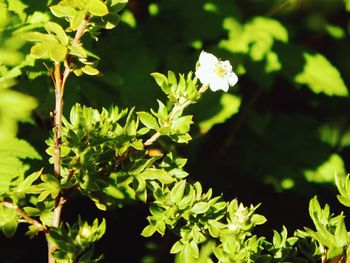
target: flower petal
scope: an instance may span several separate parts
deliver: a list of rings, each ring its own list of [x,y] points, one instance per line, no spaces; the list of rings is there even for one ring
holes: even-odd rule
[[[208,53],[204,51],[202,51],[199,58],[199,62],[201,66],[208,67],[213,67],[218,63],[218,59],[212,54]]]
[[[209,71],[204,67],[200,66],[196,71],[195,73],[196,77],[200,80],[201,83],[205,85],[205,84],[209,84],[211,77],[212,73]]]
[[[235,85],[238,81],[238,77],[237,76],[234,72],[230,72],[226,78],[228,82],[231,87]]]
[[[213,91],[216,92],[214,91],[222,90],[226,92],[228,91],[229,85],[226,79],[218,77],[213,77],[210,82],[209,84],[209,88]]]

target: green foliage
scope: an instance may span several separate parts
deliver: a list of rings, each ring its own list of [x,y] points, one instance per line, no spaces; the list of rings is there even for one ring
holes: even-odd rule
[[[289,236],[284,223],[281,231],[272,230],[271,240],[257,233],[255,228],[266,223],[266,217],[256,213],[259,205],[244,206],[237,198],[227,202],[223,197],[241,193],[250,201],[261,197],[262,185],[269,184],[281,193],[314,194],[314,188],[338,186],[338,202],[350,208],[350,180],[346,173],[349,147],[348,82],[346,58],[349,48],[346,42],[349,29],[345,27],[346,21],[333,21],[333,12],[350,8],[349,1],[336,1],[332,7],[320,0],[315,12],[309,9],[313,2],[303,5],[298,1],[271,1],[263,5],[257,1],[151,1],[134,1],[127,8],[128,0],[80,0],[40,1],[0,0],[0,229],[6,237],[13,237],[20,222],[29,224],[26,235],[32,238],[44,232],[56,262],[103,262],[103,256],[94,257],[95,244],[106,233],[106,221],[95,219],[91,225],[78,218],[77,223],[67,224],[67,217],[57,218],[57,211],[78,196],[86,196],[99,210],[120,211],[120,207],[140,202],[149,206],[148,223],[141,232],[142,237],[172,236],[169,252],[179,262],[346,262],[350,259],[349,240],[344,211],[334,217],[328,204],[323,209],[315,196],[309,203],[309,212],[314,227],[305,227]],[[239,84],[227,93],[209,94],[191,70],[202,47],[231,61],[239,76]],[[50,111],[56,125],[47,141],[48,163],[54,165],[54,171],[43,161],[38,165],[43,149],[41,136],[46,136],[51,126]],[[57,123],[58,105],[65,90],[63,128]],[[306,18],[297,26],[290,15],[298,10]],[[285,210],[298,205],[289,200],[282,205]],[[204,148],[203,134],[215,148]],[[285,213],[272,205],[275,215]],[[216,187],[211,187],[210,176],[215,179]],[[193,179],[186,170],[199,174]],[[152,78],[160,88],[152,88]],[[119,31],[107,32],[118,25]],[[197,160],[198,155],[206,155],[204,159]],[[214,67],[215,74],[223,74]],[[53,94],[57,100],[54,109]]]
[[[305,62],[304,71],[300,73],[294,77],[296,83],[308,85],[315,93],[323,92],[330,96],[334,95],[341,96],[348,96],[348,91],[346,86],[342,79],[338,70],[330,64],[330,62],[323,56],[319,54],[314,55],[305,53],[303,55]]]
[[[330,207],[326,204],[324,208],[321,208],[316,196],[310,202],[309,208],[309,212],[312,220],[317,230],[315,231],[309,228],[305,228],[305,232],[300,230],[297,234],[303,237],[309,237],[318,242],[319,246],[319,254],[326,255],[326,258],[331,259],[342,256],[348,246],[350,240],[348,240],[348,233],[345,225],[343,213],[334,217],[333,214],[330,214]]]
[[[0,175],[1,179],[0,184],[0,193],[8,193],[12,185],[19,182],[14,182],[17,178],[23,176],[26,170],[26,166],[22,160],[27,158],[34,159],[41,159],[40,155],[37,152],[28,142],[15,138],[8,138],[5,140],[1,140],[0,147]]]
[[[48,239],[59,251],[54,253],[54,258],[60,263],[66,263],[77,262],[86,263],[101,262],[103,256],[93,259],[93,255],[94,249],[93,243],[100,239],[104,234],[106,230],[106,223],[104,218],[100,224],[96,218],[91,226],[87,222],[83,222],[79,217],[78,222],[72,226],[68,225],[68,223],[66,227],[63,226],[59,228],[51,228]]]

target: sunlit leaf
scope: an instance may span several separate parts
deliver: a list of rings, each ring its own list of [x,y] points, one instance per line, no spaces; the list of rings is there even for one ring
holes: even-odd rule
[[[304,53],[305,64],[302,72],[296,75],[294,79],[298,83],[307,85],[313,92],[318,93],[324,93],[330,96],[336,95],[337,96],[348,96],[348,90],[339,72],[324,56],[320,54],[316,54]]]

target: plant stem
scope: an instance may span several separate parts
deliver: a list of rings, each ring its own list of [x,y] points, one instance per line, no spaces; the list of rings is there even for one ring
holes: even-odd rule
[[[40,230],[45,231],[47,230],[45,225],[42,224],[38,221],[32,218],[22,210],[15,204],[10,202],[2,201],[1,200],[0,205],[8,208],[11,209],[15,210],[18,215],[19,215],[30,224],[34,225],[40,229]]]
[[[62,134],[62,126],[63,104],[63,98],[66,81],[71,71],[71,64],[72,56],[68,54],[66,58],[66,61],[63,73],[62,75],[61,70],[61,64],[56,61],[54,65],[53,78],[55,90],[55,99],[54,122],[54,153],[53,157],[54,163],[54,174],[56,178],[60,181],[61,175],[61,156]],[[53,219],[52,223],[52,227],[59,227],[61,219],[61,216],[63,205],[66,201],[62,193],[57,196],[54,211]],[[72,42],[73,45],[79,45],[81,37],[85,32],[88,23],[89,15],[87,14],[80,25],[77,30],[74,38]],[[56,263],[56,261],[52,254],[55,250],[55,247],[48,240],[48,263]]]
[[[61,66],[59,62],[55,62],[53,76],[54,76],[55,96],[54,124],[54,152],[53,156],[54,162],[54,174],[57,179],[60,180],[61,174],[61,155],[62,133],[62,124],[63,102],[63,95],[64,89],[61,72]],[[63,197],[60,193],[56,199],[56,203],[53,216],[52,227],[59,227],[62,209],[63,202],[61,200]],[[55,263],[56,261],[52,254],[55,250],[55,247],[48,240],[48,263]]]

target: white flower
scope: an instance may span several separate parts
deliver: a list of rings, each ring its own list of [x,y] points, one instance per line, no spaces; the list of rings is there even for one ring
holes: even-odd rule
[[[198,67],[196,71],[196,76],[200,81],[204,85],[209,85],[209,88],[213,91],[222,90],[226,92],[228,91],[229,86],[233,86],[237,83],[238,79],[237,75],[232,71],[232,67],[229,61],[221,61],[212,54],[202,51],[200,55],[198,63]]]

